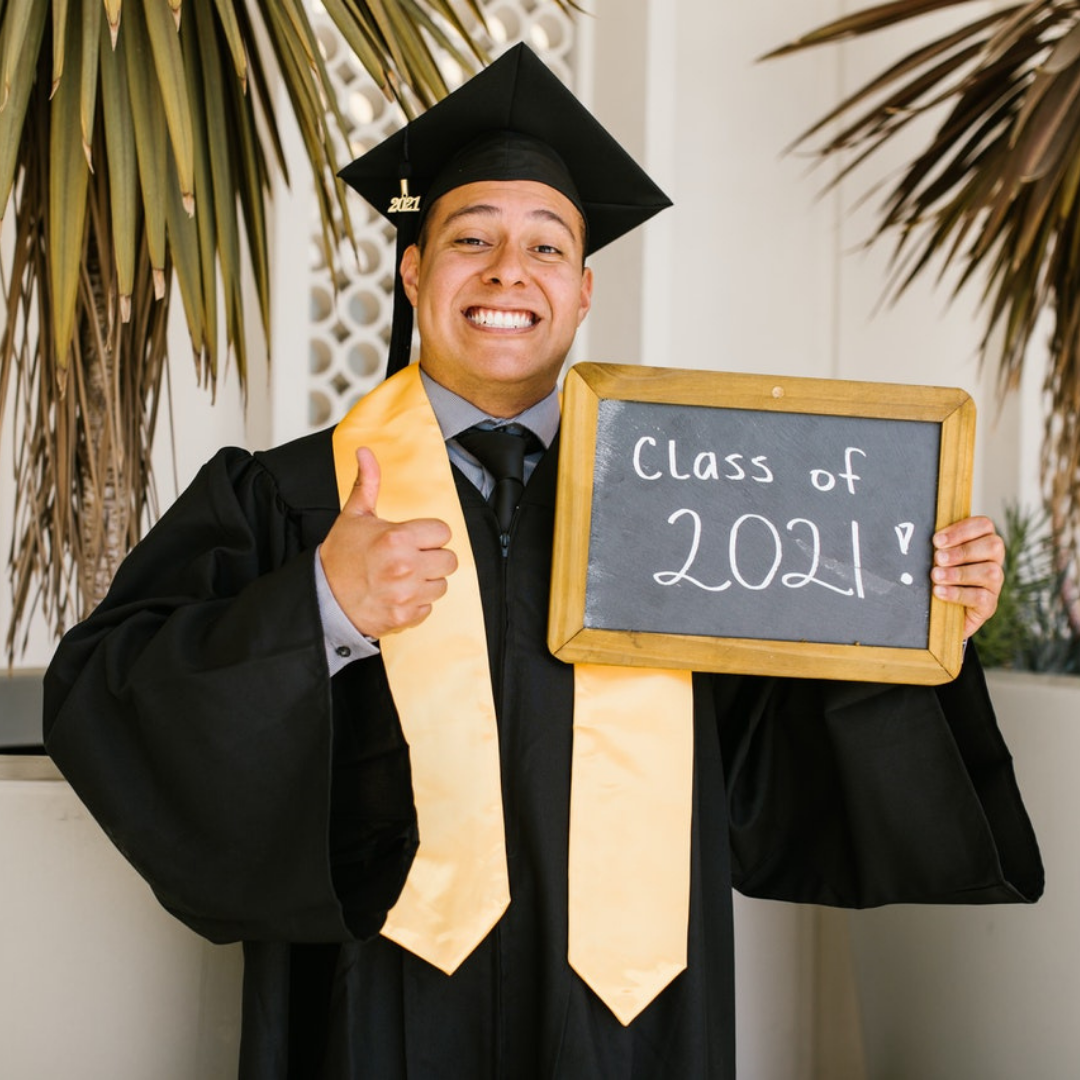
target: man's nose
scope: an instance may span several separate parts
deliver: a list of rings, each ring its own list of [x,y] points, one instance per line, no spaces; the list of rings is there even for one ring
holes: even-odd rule
[[[493,250],[491,261],[486,268],[485,279],[489,283],[507,286],[524,283],[527,277],[527,269],[522,254],[516,246],[508,244],[501,244]]]

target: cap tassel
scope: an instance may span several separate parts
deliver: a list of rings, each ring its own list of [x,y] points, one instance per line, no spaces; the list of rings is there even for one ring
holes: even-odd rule
[[[410,364],[414,321],[412,304],[405,291],[400,270],[405,251],[416,240],[418,233],[418,214],[408,214],[397,220],[394,283],[393,312],[386,375],[387,379]],[[408,181],[412,174],[410,155],[410,130],[406,125],[399,174],[400,191],[403,198],[408,195]]]
[[[405,250],[413,243],[412,230],[400,226],[397,232],[393,312],[387,366],[386,379],[410,364],[413,330],[413,310],[411,302],[406,293],[400,272],[400,268]]]

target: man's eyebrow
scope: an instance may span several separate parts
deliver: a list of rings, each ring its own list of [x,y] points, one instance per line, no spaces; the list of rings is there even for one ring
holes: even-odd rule
[[[482,216],[501,216],[502,209],[494,204],[470,204],[459,208],[448,215],[442,225],[449,225],[461,218],[477,215]],[[540,207],[529,212],[530,217],[553,222],[559,225],[572,237],[576,239],[578,235],[568,222],[559,214],[552,210]]]
[[[459,219],[464,217],[477,215],[482,216],[498,216],[501,212],[498,207],[491,204],[471,204],[459,208],[448,215],[443,224],[448,225]]]
[[[531,217],[552,221],[558,224],[575,239],[577,238],[577,233],[563,217],[554,211],[546,208],[538,208],[530,213]]]

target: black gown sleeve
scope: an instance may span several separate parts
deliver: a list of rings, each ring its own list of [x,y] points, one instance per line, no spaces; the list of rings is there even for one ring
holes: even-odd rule
[[[788,679],[717,679],[716,694],[728,792],[734,885],[747,896],[864,908],[894,902],[974,903],[1035,901],[1043,891],[1043,870],[1036,839],[1016,785],[1010,755],[999,731],[974,648],[969,644],[962,671],[954,682],[938,688]]]
[[[365,758],[382,756],[387,746],[356,746],[367,717],[355,714],[335,724],[335,712],[344,701],[363,713],[364,667],[381,672],[381,661],[358,661],[332,682],[328,675],[314,583],[313,550],[302,515],[283,500],[273,473],[243,450],[220,451],[123,564],[104,603],[62,640],[45,677],[44,735],[47,750],[105,831],[174,915],[211,940],[333,941],[375,932],[400,890],[416,844],[404,747],[404,799],[364,788]],[[388,727],[385,717],[372,722],[378,732]]]

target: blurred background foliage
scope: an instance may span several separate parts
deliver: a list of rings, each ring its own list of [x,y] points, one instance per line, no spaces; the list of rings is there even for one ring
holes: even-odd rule
[[[1062,674],[1080,674],[1080,629],[1075,620],[1076,601],[1075,584],[1069,573],[1069,561],[1056,542],[1044,511],[1025,511],[1014,504],[1006,508],[1002,533],[1008,549],[1004,583],[997,612],[975,635],[980,658],[986,666]]]

